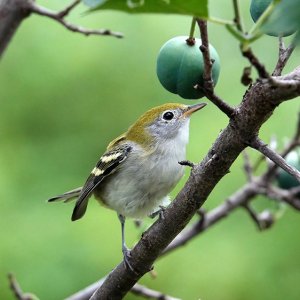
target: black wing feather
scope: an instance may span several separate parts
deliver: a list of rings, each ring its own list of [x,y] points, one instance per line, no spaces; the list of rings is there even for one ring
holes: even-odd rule
[[[125,145],[120,146],[116,149],[107,152],[101,157],[94,170],[98,170],[102,173],[98,175],[93,173],[91,173],[82,189],[78,199],[75,205],[72,216],[72,221],[80,219],[85,213],[87,206],[89,197],[93,191],[102,181],[106,177],[112,173],[127,157],[132,148],[131,146],[125,144]],[[109,158],[113,158],[110,161]]]

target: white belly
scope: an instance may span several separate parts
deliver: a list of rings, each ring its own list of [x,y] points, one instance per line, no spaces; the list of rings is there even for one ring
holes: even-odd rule
[[[148,215],[156,209],[165,199],[165,198],[178,182],[184,173],[184,167],[177,162],[185,159],[185,145],[180,147],[177,145],[165,145],[169,147],[158,156],[150,155],[137,158],[137,154],[133,151],[122,164],[117,171],[103,181],[95,191],[96,198],[100,198],[107,206],[115,210],[119,213],[127,217],[142,218]],[[138,160],[141,164],[136,164]]]

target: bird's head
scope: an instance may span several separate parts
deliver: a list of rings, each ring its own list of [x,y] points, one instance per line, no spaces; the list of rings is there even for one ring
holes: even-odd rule
[[[183,137],[186,138],[186,144],[188,137],[190,116],[195,112],[203,108],[207,103],[201,103],[193,105],[187,105],[175,103],[167,103],[149,110],[142,115],[129,129],[126,135],[127,139],[135,142],[144,147],[150,147],[155,145],[158,143]]]

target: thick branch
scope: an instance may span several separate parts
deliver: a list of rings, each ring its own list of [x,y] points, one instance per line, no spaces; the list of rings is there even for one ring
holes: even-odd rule
[[[0,3],[0,57],[1,57],[12,38],[21,23],[24,19],[30,15],[30,10],[28,7],[31,0],[1,0]]]
[[[270,168],[263,174],[259,177],[253,177],[252,168],[248,156],[245,156],[245,162],[246,166],[245,171],[248,178],[249,182],[246,184],[231,196],[223,203],[208,213],[204,213],[202,209],[200,209],[196,212],[201,215],[201,219],[182,231],[169,245],[163,252],[160,257],[184,245],[211,227],[219,221],[226,217],[236,209],[240,207],[245,207],[258,195],[264,195],[272,199],[285,202],[295,209],[300,210],[300,202],[298,195],[300,191],[300,187],[295,188],[288,190],[283,190],[272,186],[272,176],[274,176],[276,172],[276,168]],[[255,213],[248,205],[248,211],[260,230],[269,228],[275,221],[274,216],[268,211],[264,211],[261,213]],[[283,152],[284,156],[293,149],[292,145],[296,145],[299,141],[300,131],[300,116],[298,122],[295,134]],[[91,295],[92,293],[99,284],[97,283],[76,294],[67,300],[76,300],[85,299],[80,296],[74,297],[83,293],[85,294],[87,289],[92,289],[88,295]],[[189,162],[180,162],[184,165],[192,166],[193,168],[198,167]]]
[[[135,284],[131,290],[131,293],[141,296],[148,299],[167,300],[181,300],[170,296],[146,287],[140,284]],[[102,285],[105,279],[106,278],[104,278],[90,285],[84,289],[69,297],[64,300],[89,300],[97,289]]]
[[[103,284],[94,295],[92,299],[105,299],[110,298],[117,299],[121,299],[144,274],[150,270],[155,260],[167,246],[186,225],[197,211],[203,204],[220,179],[227,174],[229,169],[234,161],[246,146],[248,141],[256,137],[261,126],[271,115],[276,107],[283,101],[298,96],[300,92],[300,67],[290,74],[280,79],[289,81],[292,77],[295,81],[294,89],[288,88],[281,88],[275,92],[269,81],[259,82],[255,84],[247,91],[241,104],[236,110],[236,114],[232,117],[228,126],[222,131],[210,150],[208,154],[200,164],[195,165],[187,182],[184,187],[164,213],[164,219],[157,220],[143,235],[141,239],[131,252],[131,264],[136,272],[129,271],[123,263],[119,264],[109,275]]]

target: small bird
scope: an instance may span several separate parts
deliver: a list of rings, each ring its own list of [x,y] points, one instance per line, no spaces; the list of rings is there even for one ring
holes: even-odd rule
[[[85,214],[89,199],[92,194],[101,203],[117,212],[121,224],[122,236],[122,250],[125,264],[131,268],[130,261],[130,252],[125,243],[124,227],[126,217],[137,219],[158,214],[164,206],[170,202],[168,194],[175,186],[184,174],[184,167],[178,163],[185,160],[186,151],[189,135],[189,123],[191,115],[204,107],[207,103],[202,103],[189,106],[175,103],[168,103],[151,109],[145,113],[129,128],[127,132],[118,137],[109,144],[106,151],[100,158],[98,162],[91,172],[83,187],[78,188],[47,200],[51,202],[60,200],[67,202],[77,197],[71,220],[78,220]]]

